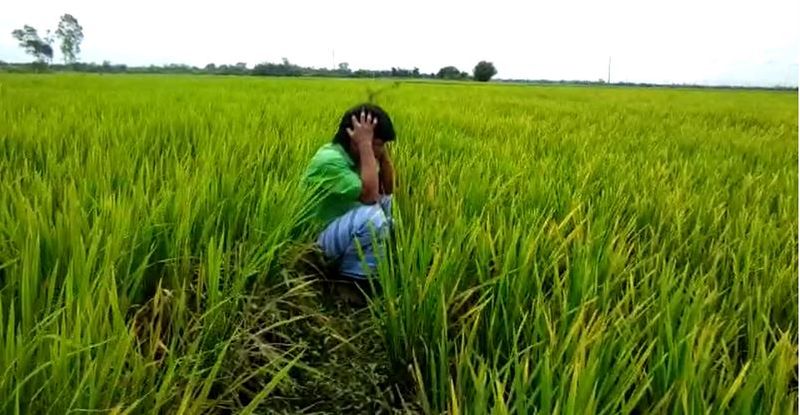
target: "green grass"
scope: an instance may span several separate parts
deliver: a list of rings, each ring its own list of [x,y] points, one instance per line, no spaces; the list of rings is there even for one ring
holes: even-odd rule
[[[331,139],[341,112],[388,82],[160,76],[0,75],[0,413],[62,413],[96,410],[112,413],[181,413],[289,411],[300,407],[291,396],[361,400],[382,401],[379,390],[355,397],[352,385],[408,385],[406,405],[384,402],[367,407],[439,413],[797,413],[798,98],[796,92],[715,91],[409,83],[385,90],[377,99],[392,115],[399,137],[392,150],[399,176],[396,190],[397,248],[379,272],[384,293],[359,317],[331,313],[297,259],[318,230],[302,224],[303,196],[297,182],[315,148]],[[350,372],[338,356],[349,348]]]

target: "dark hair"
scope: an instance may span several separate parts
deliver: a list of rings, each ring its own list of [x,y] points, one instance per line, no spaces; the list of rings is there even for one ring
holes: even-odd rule
[[[362,110],[367,113],[371,113],[373,117],[378,117],[378,123],[374,133],[376,138],[380,139],[386,142],[394,141],[396,137],[392,122],[388,114],[379,106],[373,104],[365,103],[356,106],[348,110],[342,117],[338,129],[334,138],[333,142],[341,145],[347,149],[349,145],[350,139],[347,129],[353,127],[351,118],[354,114],[357,118]]]

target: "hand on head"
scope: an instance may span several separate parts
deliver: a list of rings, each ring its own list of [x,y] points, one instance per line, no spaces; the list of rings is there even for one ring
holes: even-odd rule
[[[374,131],[379,119],[373,115],[362,110],[359,118],[354,115],[351,118],[353,127],[347,129],[347,133],[356,145],[370,144],[371,145],[374,138]]]

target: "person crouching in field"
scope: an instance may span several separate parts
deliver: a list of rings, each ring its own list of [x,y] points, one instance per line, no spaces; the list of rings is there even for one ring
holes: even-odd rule
[[[383,244],[389,236],[392,224],[391,207],[394,182],[394,169],[386,148],[388,142],[395,141],[395,133],[390,116],[377,105],[362,104],[347,111],[342,118],[334,139],[320,148],[312,158],[304,176],[304,182],[312,192],[314,203],[311,214],[325,227],[316,241],[327,260],[335,266],[340,278],[354,282],[362,288],[375,273],[378,261],[384,256]]]

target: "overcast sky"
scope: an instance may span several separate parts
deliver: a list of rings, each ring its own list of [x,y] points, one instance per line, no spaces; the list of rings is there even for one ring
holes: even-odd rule
[[[133,65],[184,63],[201,67],[210,62],[218,64],[277,62],[283,57],[303,66],[329,67],[347,61],[353,69],[419,68],[423,72],[433,72],[448,64],[469,72],[480,59],[494,62],[500,78],[595,80],[607,77],[609,55],[612,81],[783,86],[797,86],[800,48],[798,32],[799,0],[581,0],[517,1],[506,0],[464,1],[408,0],[357,2],[321,0],[290,1],[160,1],[4,0],[0,6],[0,61],[30,61],[10,33],[28,23],[43,32],[56,29],[60,14],[72,13],[84,27],[85,38],[80,56],[82,61],[123,63]]]

